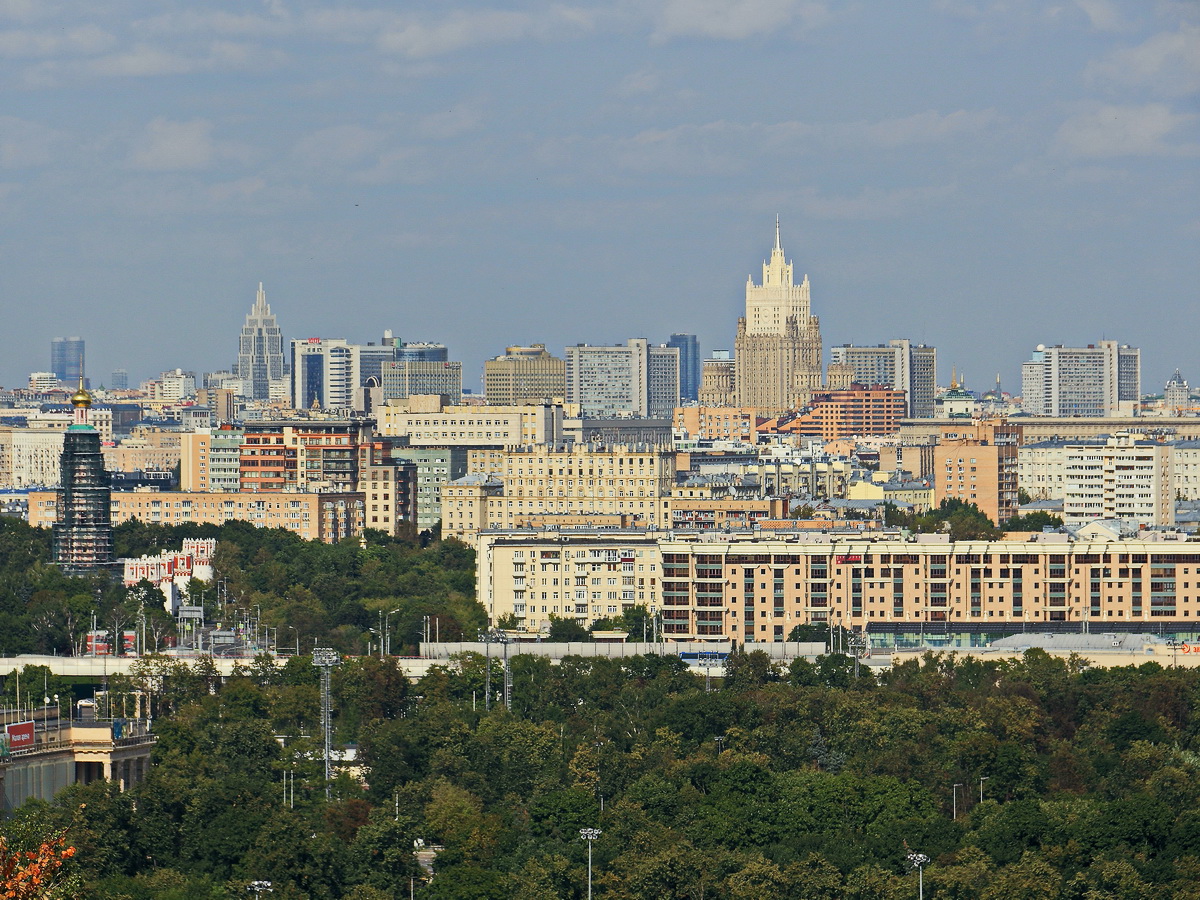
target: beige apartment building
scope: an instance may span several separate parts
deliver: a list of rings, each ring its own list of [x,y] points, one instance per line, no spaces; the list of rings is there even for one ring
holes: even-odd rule
[[[670,447],[651,445],[566,444],[511,447],[498,454],[474,458],[477,462],[485,458],[493,468],[442,486],[442,531],[473,543],[473,534],[484,529],[510,529],[526,526],[530,521],[554,515],[579,516],[627,516],[641,528],[668,528],[670,523],[669,498],[675,479],[675,454]]]
[[[942,439],[934,449],[934,475],[937,504],[951,498],[974,504],[990,518],[992,522],[998,524],[1016,515],[1018,510],[1018,448],[1021,438],[1021,427],[995,421],[961,425],[957,437]]]
[[[106,470],[127,472],[153,470],[169,471],[181,462],[181,433],[174,431],[167,431],[157,428],[137,427],[133,433],[115,446],[102,448]]]
[[[653,613],[660,609],[660,559],[657,537],[640,530],[609,533],[592,529],[575,531],[519,532],[491,531],[480,534],[477,561],[478,596],[493,624],[508,615],[516,616],[518,627],[533,632],[548,631],[551,616],[574,619],[587,629],[595,619],[614,617],[635,606],[644,606]]]
[[[425,395],[392,402],[377,409],[377,431],[382,436],[406,436],[413,447],[504,447],[513,445],[554,443],[562,439],[563,411],[562,405],[540,404],[501,406],[489,405],[481,406],[443,405],[438,395]]]
[[[673,426],[676,432],[685,432],[691,439],[706,440],[730,440],[753,444],[757,442],[757,426],[759,419],[756,408],[750,407],[716,406],[685,406],[674,409]]]
[[[663,629],[668,638],[780,641],[798,624],[833,624],[858,629],[895,624],[984,625],[995,623],[1088,623],[1093,630],[1103,630],[1106,622],[1145,623],[1147,628],[1200,622],[1200,543],[1168,540],[1067,540],[1065,535],[1023,535],[1023,540],[951,543],[944,535],[922,535],[904,540],[896,533],[875,536],[827,533],[768,540],[746,536],[677,536],[661,540]]]
[[[0,488],[26,488],[36,486],[53,486],[59,484],[61,477],[61,461],[64,439],[62,430],[42,428],[27,428],[0,426]]]
[[[313,493],[283,492],[256,494],[241,492],[168,492],[139,490],[130,492],[112,492],[111,520],[114,526],[133,519],[149,523],[172,525],[187,523],[207,523],[219,525],[229,521],[246,521],[259,527],[286,529],[307,540],[319,540],[330,543],[361,534],[364,515],[364,496],[361,492]],[[56,520],[58,492],[41,491],[29,493],[29,523],[35,527],[49,528]]]

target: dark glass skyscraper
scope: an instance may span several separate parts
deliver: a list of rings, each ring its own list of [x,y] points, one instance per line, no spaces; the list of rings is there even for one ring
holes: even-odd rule
[[[85,342],[82,337],[57,337],[52,340],[50,368],[58,381],[72,385],[84,384]]]
[[[668,342],[668,346],[678,348],[680,357],[679,366],[680,390],[680,399],[688,401],[697,401],[701,380],[701,362],[698,338],[695,334],[672,334]]]
[[[55,562],[66,571],[77,573],[108,566],[113,563],[113,529],[111,523],[111,500],[109,476],[104,467],[99,432],[86,421],[92,397],[82,387],[70,398],[75,410],[74,423],[65,431],[61,465],[61,486],[58,493],[56,522],[53,526],[53,547]]]

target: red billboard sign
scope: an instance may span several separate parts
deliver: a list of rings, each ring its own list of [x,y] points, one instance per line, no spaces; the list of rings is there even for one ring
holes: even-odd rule
[[[33,721],[8,724],[5,729],[8,737],[10,750],[13,751],[31,749],[34,745],[35,726]]]
[[[862,556],[859,554],[846,554],[842,555],[838,555],[835,560],[837,565],[854,564],[862,562]]]

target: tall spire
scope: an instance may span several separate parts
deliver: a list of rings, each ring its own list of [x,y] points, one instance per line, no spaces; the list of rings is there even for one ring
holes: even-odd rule
[[[774,250],[782,253],[782,250],[780,240],[780,218],[778,213],[776,219],[775,239]]]
[[[254,308],[256,313],[261,314],[268,309],[265,298],[265,293],[262,282],[260,281],[257,292],[255,306]]]

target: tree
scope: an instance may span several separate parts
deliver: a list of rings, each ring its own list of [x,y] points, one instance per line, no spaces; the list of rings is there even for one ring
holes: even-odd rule
[[[590,633],[573,618],[560,617],[550,614],[550,627],[548,637],[549,641],[572,642],[586,641],[590,639]]]
[[[75,847],[68,844],[65,829],[46,836],[31,849],[22,850],[11,847],[8,838],[0,833],[0,896],[6,900],[55,900],[72,896],[75,892],[64,867],[76,852]]]
[[[1063,518],[1041,511],[1015,516],[1002,523],[1002,530],[1008,532],[1040,532],[1045,528],[1061,528],[1063,524]]]

